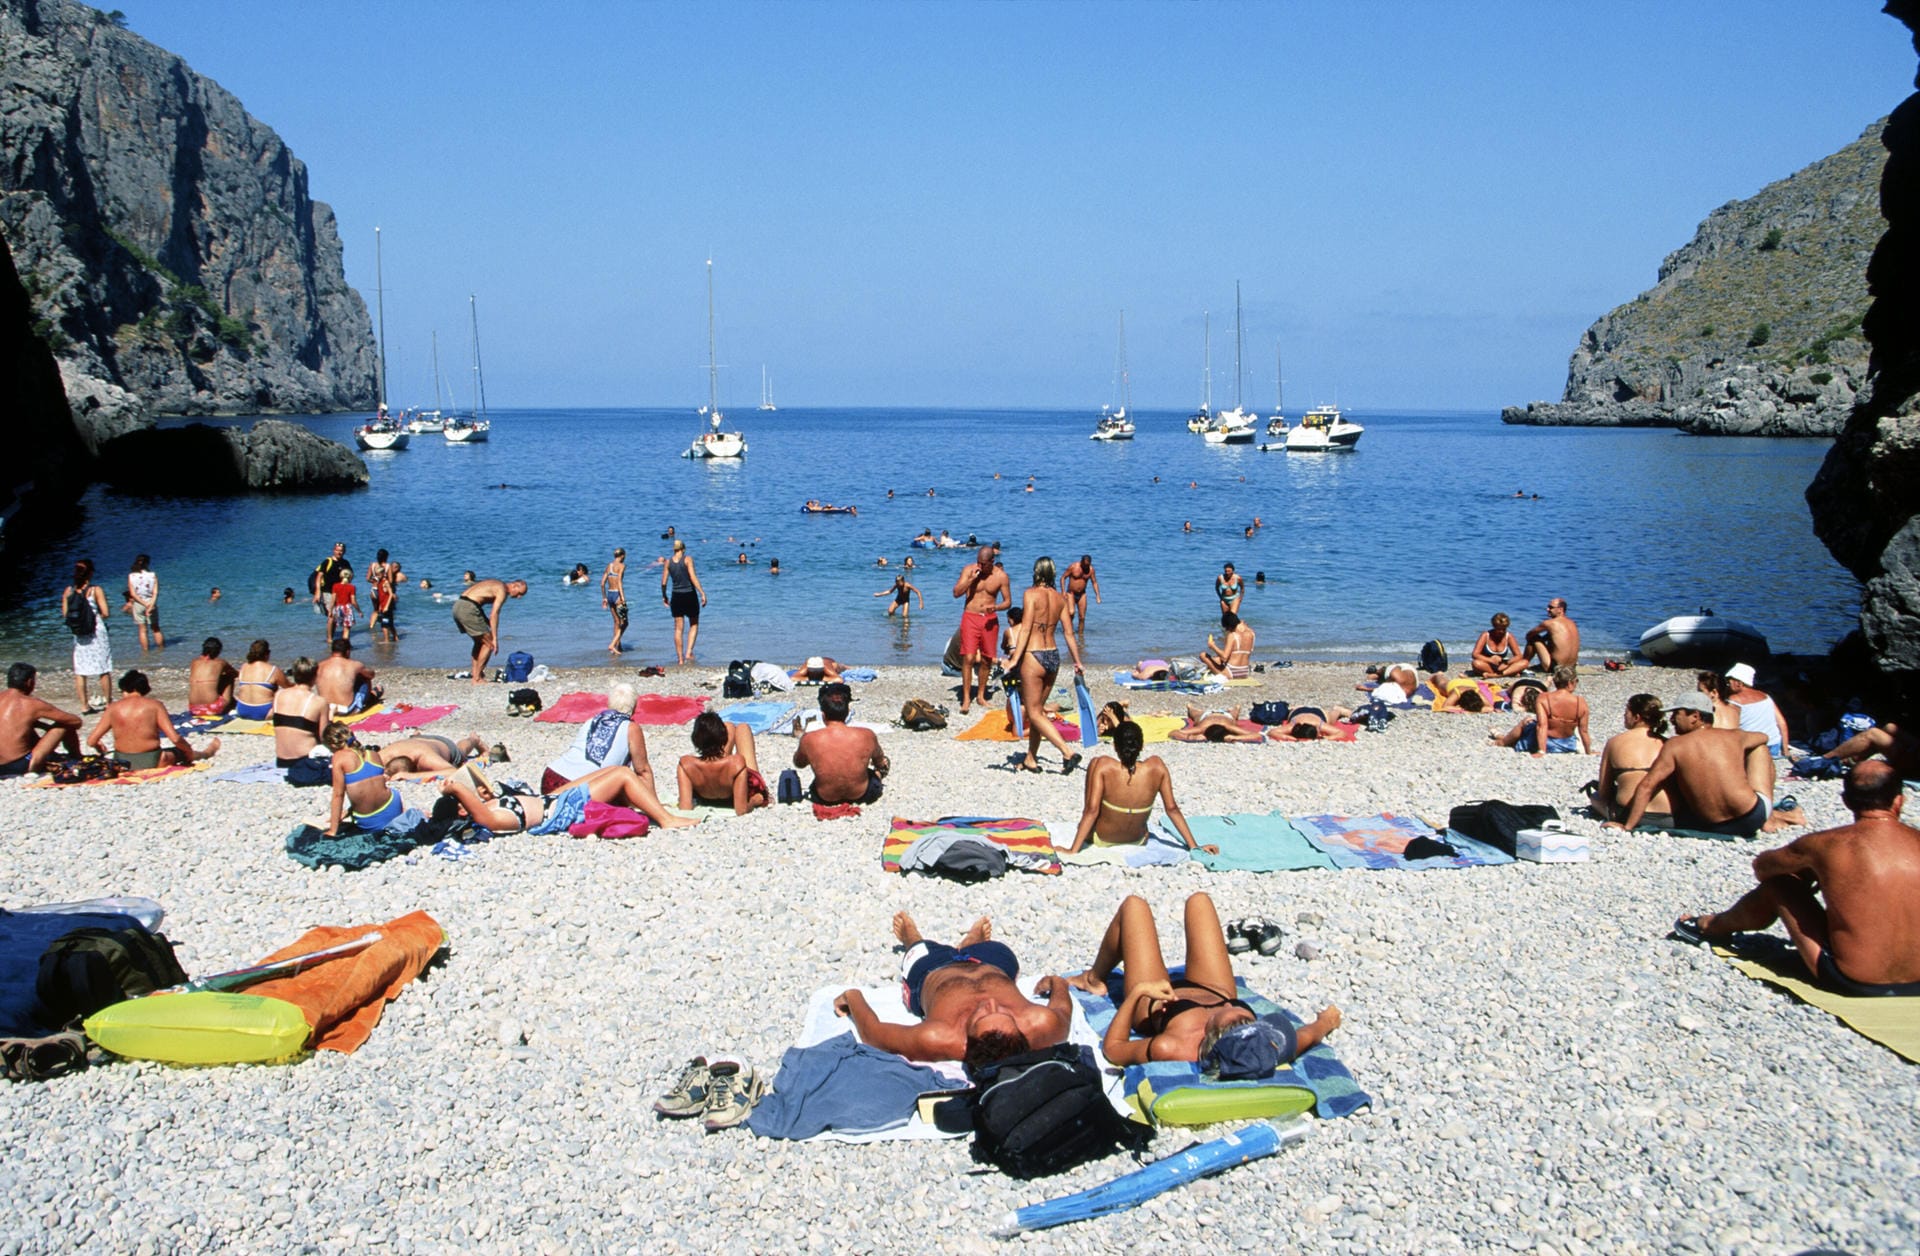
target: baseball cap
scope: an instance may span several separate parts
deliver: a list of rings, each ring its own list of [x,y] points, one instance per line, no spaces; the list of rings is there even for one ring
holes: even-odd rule
[[[1282,1023],[1280,1017],[1237,1024],[1225,1031],[1199,1063],[1201,1071],[1224,1080],[1249,1080],[1270,1077],[1281,1065],[1291,1061],[1297,1050],[1297,1035],[1291,1025]]]
[[[1698,692],[1690,692],[1667,704],[1666,710],[1670,713],[1682,710],[1689,710],[1710,717],[1714,714],[1714,705],[1706,695]]]
[[[1738,681],[1745,685],[1753,685],[1756,675],[1755,670],[1751,665],[1740,663],[1729,668],[1724,674],[1727,679]]]

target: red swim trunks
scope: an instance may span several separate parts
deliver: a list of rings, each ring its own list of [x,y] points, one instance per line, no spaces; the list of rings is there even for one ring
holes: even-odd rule
[[[963,613],[959,636],[959,649],[962,657],[978,656],[990,660],[997,656],[997,642],[999,623],[997,613],[967,611]]]

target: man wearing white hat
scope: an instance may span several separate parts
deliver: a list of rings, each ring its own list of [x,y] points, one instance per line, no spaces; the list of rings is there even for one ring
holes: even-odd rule
[[[1769,752],[1776,759],[1786,752],[1789,741],[1787,724],[1783,714],[1770,695],[1754,686],[1755,670],[1750,664],[1738,663],[1725,672],[1727,700],[1738,707],[1741,731],[1762,733],[1767,736]]]

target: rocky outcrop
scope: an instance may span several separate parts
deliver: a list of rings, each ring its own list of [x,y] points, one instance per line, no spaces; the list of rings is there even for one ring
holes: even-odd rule
[[[29,494],[64,495],[84,480],[87,454],[75,430],[54,358],[36,333],[29,296],[19,280],[5,241],[0,238],[0,362],[5,362],[5,406],[15,442],[11,455],[0,462],[0,519],[11,519]]]
[[[273,131],[247,113],[236,98],[170,54],[122,28],[119,19],[68,0],[0,0],[0,232],[11,245],[43,339],[63,363],[86,443],[97,448],[140,413],[318,412],[371,407],[375,400],[375,349],[364,302],[346,283],[332,210],[310,198],[306,170]]]
[[[1816,531],[1838,560],[1863,581],[1861,627],[1868,647],[1879,666],[1911,702],[1920,694],[1920,501],[1920,93],[1909,97],[1892,113],[1885,130],[1886,159],[1879,200],[1887,225],[1866,272],[1872,299],[1863,327],[1871,346],[1870,393],[1856,406],[1807,493]],[[1920,53],[1920,0],[1889,0],[1884,10],[1906,24]]]
[[[1859,399],[1867,374],[1867,346],[1860,329],[1867,303],[1866,264],[1882,228],[1876,190],[1885,156],[1880,142],[1883,119],[1847,147],[1746,199],[1717,208],[1701,225],[1692,241],[1664,259],[1656,286],[1598,320],[1586,331],[1572,357],[1562,400],[1503,409],[1502,420],[1511,424],[1674,427],[1700,434],[1819,436],[1836,434]]]
[[[245,429],[196,423],[174,428],[138,431],[115,439],[102,449],[101,478],[128,491],[220,493],[250,490],[283,491],[327,491],[362,487],[370,480],[367,465],[349,449],[288,421],[267,419]]]

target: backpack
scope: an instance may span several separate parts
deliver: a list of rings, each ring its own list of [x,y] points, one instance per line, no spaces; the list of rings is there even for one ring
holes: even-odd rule
[[[166,937],[135,926],[118,929],[91,927],[74,930],[56,939],[40,957],[35,994],[52,1024],[68,1025],[114,1004],[186,983],[187,977]]]
[[[956,840],[946,847],[925,870],[929,875],[936,875],[964,883],[974,883],[1003,877],[1009,869],[1008,851],[996,844],[975,840]]]
[[[92,637],[96,631],[98,618],[93,604],[90,585],[87,590],[75,590],[75,596],[69,600],[64,619],[65,626],[74,637],[82,639]]]
[[[1247,717],[1252,721],[1264,725],[1278,725],[1287,723],[1290,712],[1290,704],[1283,700],[1257,702],[1252,705]]]
[[[752,672],[756,660],[734,660],[729,665],[722,687],[723,696],[729,698],[749,698],[755,693]]]
[[[933,729],[943,729],[947,727],[946,715],[942,709],[923,699],[916,698],[906,702],[901,709],[900,722],[906,728],[915,731],[925,731]]]
[[[506,680],[510,683],[523,683],[528,680],[534,666],[534,657],[525,651],[517,651],[510,654],[506,660],[505,671]]]
[[[776,802],[783,804],[793,804],[803,802],[806,794],[799,774],[796,770],[788,768],[781,771],[777,779],[776,794]]]
[[[511,691],[508,696],[507,710],[510,715],[535,715],[544,709],[542,699],[536,690],[529,688],[520,688]]]
[[[970,1071],[976,1088],[972,1098],[974,1158],[1021,1179],[1061,1172],[1119,1149],[1139,1150],[1151,1136],[1150,1128],[1122,1117],[1106,1097],[1101,1073],[1090,1060],[1088,1048],[1065,1044],[1012,1056]]]
[[[1498,799],[1471,802],[1452,808],[1448,820],[1448,828],[1492,846],[1512,856],[1515,852],[1517,835],[1522,829],[1537,828],[1549,821],[1558,821],[1562,818],[1556,808],[1548,805],[1514,805]]]
[[[1447,671],[1448,665],[1448,656],[1444,645],[1435,638],[1427,642],[1422,646],[1419,657],[1419,666],[1421,671],[1428,674]]]

